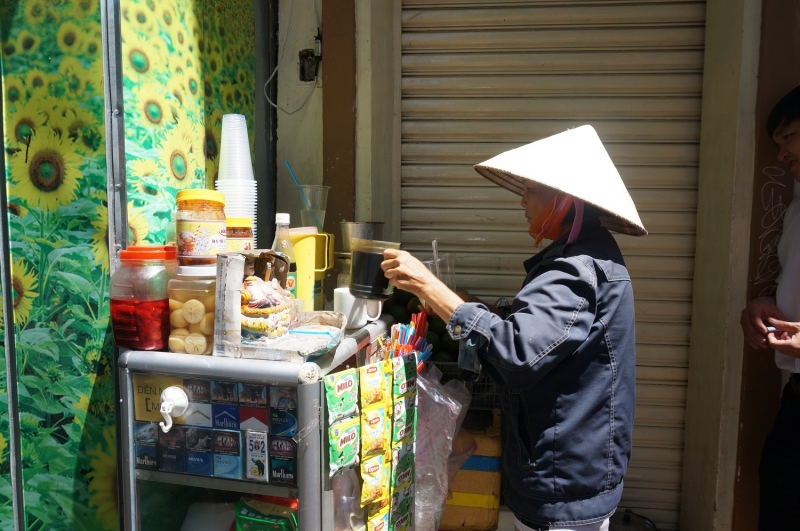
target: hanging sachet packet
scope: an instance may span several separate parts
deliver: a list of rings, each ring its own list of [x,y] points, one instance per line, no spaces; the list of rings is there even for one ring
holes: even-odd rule
[[[328,428],[329,438],[330,470],[329,476],[332,477],[345,468],[349,468],[353,467],[359,463],[359,453],[361,429],[360,418],[353,418],[334,424]]]
[[[333,374],[325,375],[324,380],[329,426],[347,418],[353,417],[358,415],[358,391],[359,387],[358,382],[358,374],[356,369],[349,369]]]

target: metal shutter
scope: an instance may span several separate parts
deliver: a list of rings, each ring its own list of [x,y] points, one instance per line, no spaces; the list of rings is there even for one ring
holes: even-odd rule
[[[630,191],[650,236],[642,238],[616,236],[632,276],[636,299],[638,362],[634,448],[621,507],[635,508],[656,521],[661,529],[676,529],[679,511],[695,237],[705,9],[704,1],[626,1],[404,0],[402,15],[402,246],[418,254],[429,253],[431,239],[437,238],[442,252],[456,253],[457,286],[492,302],[499,296],[513,297],[523,278],[522,261],[534,253],[518,197],[487,183],[470,166],[508,149],[588,122],[598,130]]]

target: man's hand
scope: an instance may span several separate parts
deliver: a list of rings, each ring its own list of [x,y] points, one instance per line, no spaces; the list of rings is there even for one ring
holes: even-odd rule
[[[746,339],[752,348],[756,349],[767,348],[769,344],[767,336],[768,334],[764,320],[771,318],[776,318],[782,320],[786,319],[782,312],[777,308],[774,297],[761,297],[751,300],[741,314],[740,322]]]
[[[769,324],[778,329],[778,332],[769,332],[767,336],[768,343],[770,347],[785,355],[800,359],[800,323],[796,322],[788,322],[773,318],[768,319]]]

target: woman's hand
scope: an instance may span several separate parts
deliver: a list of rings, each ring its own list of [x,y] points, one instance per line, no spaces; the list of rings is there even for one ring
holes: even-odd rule
[[[767,336],[768,332],[764,323],[764,320],[769,318],[786,319],[782,312],[777,308],[774,297],[760,297],[750,301],[746,307],[742,312],[740,322],[746,339],[750,346],[756,349],[767,348],[769,344]]]
[[[384,253],[384,260],[381,265],[385,275],[395,287],[411,293],[426,301],[425,312],[437,315],[447,322],[457,307],[464,302],[457,294],[452,291],[440,280],[422,263],[406,251],[391,249],[386,249]]]
[[[778,329],[778,332],[769,332],[767,336],[768,343],[770,347],[785,355],[796,358],[800,358],[800,323],[796,322],[788,322],[772,318],[767,319],[771,325]]]

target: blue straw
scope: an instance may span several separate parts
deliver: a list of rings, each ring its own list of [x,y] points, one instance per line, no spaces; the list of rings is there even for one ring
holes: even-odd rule
[[[310,213],[312,217],[315,224],[320,232],[323,232],[323,229],[313,210],[310,208],[310,204],[308,200],[304,194],[300,185],[287,159],[285,163],[292,178],[303,201],[306,208]]]

